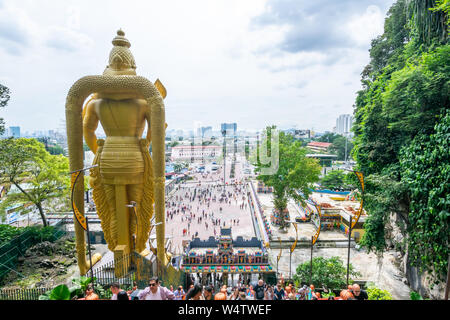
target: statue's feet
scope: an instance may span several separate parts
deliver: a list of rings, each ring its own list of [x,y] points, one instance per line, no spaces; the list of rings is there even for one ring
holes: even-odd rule
[[[80,275],[86,275],[89,271],[91,268],[91,263],[93,267],[95,264],[101,260],[102,256],[101,254],[97,253],[92,256],[92,260],[86,259],[83,261],[79,262]]]
[[[88,258],[86,261],[87,268],[90,269],[92,264],[92,266],[93,266],[101,260],[102,256],[101,254],[97,253],[95,253],[92,257],[91,262]]]

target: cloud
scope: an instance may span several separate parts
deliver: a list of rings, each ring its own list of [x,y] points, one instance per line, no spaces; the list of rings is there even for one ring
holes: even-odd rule
[[[20,55],[23,51],[26,48],[30,45],[32,37],[29,26],[29,19],[21,12],[12,7],[7,7],[4,3],[0,2],[0,45],[5,51],[13,55]]]
[[[91,38],[84,34],[70,29],[65,27],[60,27],[52,26],[47,29],[46,35],[44,39],[44,44],[49,47],[58,50],[66,51],[70,52],[82,50],[93,46],[94,42]]]
[[[288,64],[295,69],[301,69],[312,64],[332,65],[342,60],[342,54],[349,50],[367,50],[370,45],[370,40],[383,31],[384,16],[380,7],[384,9],[391,4],[393,0],[317,0],[313,1],[303,0],[269,0],[263,13],[253,18],[250,25],[250,31],[259,32],[267,28],[278,27],[284,30],[279,32],[279,41],[262,45],[253,52],[257,55],[265,55],[286,57],[290,55],[310,53],[320,53],[321,57],[305,63],[298,61]],[[275,72],[281,68],[274,68]]]
[[[240,128],[262,128],[269,124],[296,123],[299,128],[312,128],[322,131],[331,130],[339,113],[350,113],[360,81],[359,74],[368,61],[371,34],[378,30],[370,27],[380,22],[376,7],[383,12],[387,11],[386,3],[395,0],[307,0],[248,0],[146,1],[130,0],[125,7],[118,1],[69,0],[65,1],[0,0],[0,13],[9,12],[5,17],[12,20],[4,28],[14,23],[17,35],[0,31],[0,59],[2,63],[1,76],[15,94],[3,116],[10,125],[21,125],[24,131],[59,129],[59,119],[64,119],[64,105],[67,93],[74,81],[85,75],[102,73],[112,46],[111,41],[118,29],[123,28],[132,44],[132,50],[138,64],[138,73],[153,81],[160,77],[170,93],[166,101],[167,121],[172,129],[191,129],[195,120],[218,128],[221,122],[237,122]]]
[[[77,26],[73,23],[67,23],[67,26],[49,25],[44,25],[36,21],[35,17],[29,14],[22,7],[16,7],[14,2],[0,2],[0,45],[6,52],[12,55],[20,55],[27,50],[36,51],[40,47],[44,47],[71,52],[76,51],[80,51],[93,45],[93,40],[86,35],[68,26]]]

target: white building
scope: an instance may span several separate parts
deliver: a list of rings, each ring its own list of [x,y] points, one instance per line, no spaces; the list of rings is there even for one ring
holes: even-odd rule
[[[222,155],[222,146],[177,146],[172,148],[171,161],[184,160],[188,160],[192,159],[196,160],[203,159],[214,159]]]
[[[351,128],[354,120],[353,116],[349,114],[343,114],[345,115],[340,115],[339,117],[336,121],[336,126],[335,133],[343,135],[347,134],[351,132]]]

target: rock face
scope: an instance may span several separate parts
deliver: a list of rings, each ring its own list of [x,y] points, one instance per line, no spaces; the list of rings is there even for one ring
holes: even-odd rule
[[[64,281],[65,276],[72,266],[76,266],[77,262],[75,256],[75,240],[68,236],[60,239],[54,243],[48,242],[39,243],[28,249],[23,256],[18,259],[17,271],[26,277],[18,277],[16,273],[12,272],[4,279],[4,287],[15,289],[19,287],[51,287]]]
[[[39,243],[32,247],[27,250],[25,254],[25,257],[41,256],[45,256],[53,254],[56,252],[57,244],[53,243],[47,241],[45,242]]]
[[[389,218],[389,222],[386,227],[386,243],[389,249],[396,250],[394,255],[395,263],[404,274],[403,283],[407,284],[414,291],[418,292],[423,298],[440,299],[444,299],[445,283],[434,284],[429,280],[430,274],[425,272],[421,272],[417,267],[412,266],[408,253],[405,234],[406,233],[403,227],[404,224],[401,217],[395,213],[392,213]]]

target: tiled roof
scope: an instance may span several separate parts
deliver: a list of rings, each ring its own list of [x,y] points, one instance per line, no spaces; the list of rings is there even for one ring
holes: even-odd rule
[[[322,147],[327,148],[331,146],[332,144],[333,143],[319,142],[312,142],[307,145],[309,146],[318,147]]]

